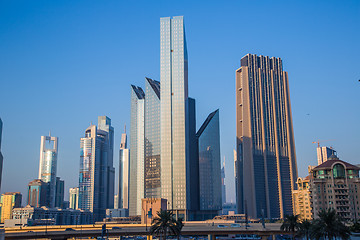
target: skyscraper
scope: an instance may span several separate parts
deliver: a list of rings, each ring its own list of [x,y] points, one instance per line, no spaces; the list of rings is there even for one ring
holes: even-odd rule
[[[62,208],[63,208],[64,196],[64,180],[61,180],[60,177],[56,177],[56,183],[55,200],[55,207]]]
[[[224,160],[221,170],[221,179],[222,195],[222,204],[223,206],[226,202],[226,193],[225,178],[225,158],[224,156]]]
[[[2,176],[3,160],[3,156],[1,152],[1,148],[2,132],[2,128],[3,124],[1,118],[0,119],[0,190],[1,188]]]
[[[236,72],[236,106],[237,116],[236,120],[237,132],[237,191],[238,213],[244,213],[246,205],[248,213],[252,217],[282,218],[287,214],[293,214],[292,197],[292,190],[296,189],[297,171],[289,91],[288,80],[288,73],[283,71],[282,60],[278,58],[248,54],[241,59],[241,67]]]
[[[208,219],[218,215],[220,210],[222,209],[222,197],[221,174],[220,144],[219,115],[219,109],[209,114],[209,115],[196,134],[198,141],[199,170],[199,179],[200,209],[206,217],[202,219]]]
[[[22,196],[20,192],[9,192],[2,194],[0,200],[1,217],[0,222],[3,223],[7,219],[12,219],[12,212],[13,208],[16,208],[21,207]]]
[[[39,167],[39,174],[38,178],[44,182],[49,184],[48,187],[48,201],[47,206],[51,207],[55,206],[56,182],[57,163],[58,151],[58,137],[52,137],[49,132],[49,136],[41,136],[40,156]]]
[[[35,179],[28,184],[28,200],[27,204],[33,207],[38,207],[47,206],[47,201],[48,187],[49,183],[46,183],[39,179]]]
[[[176,210],[175,213],[183,216],[187,220],[187,210],[191,204],[190,193],[189,167],[190,167],[189,151],[188,147],[189,139],[188,131],[189,125],[187,113],[188,109],[188,63],[184,21],[182,16],[160,18],[160,75],[161,89],[160,93],[161,99],[161,168],[161,197],[168,200],[168,209]]]
[[[105,217],[105,210],[108,208],[113,208],[114,189],[108,189],[114,187],[113,171],[114,171],[112,164],[113,162],[112,158],[113,154],[111,152],[113,149],[113,129],[110,118],[103,116],[98,118],[99,129],[94,125],[89,126],[85,131],[85,137],[80,139],[80,161],[79,184],[79,208],[83,210],[88,210],[93,212],[96,221],[101,220]]]
[[[160,157],[161,146],[160,141],[160,82],[153,80],[149,78],[146,78],[145,85],[145,152],[145,165],[144,163],[145,171],[144,175],[145,183],[145,198],[161,198],[160,165],[161,162]]]
[[[125,128],[125,132],[122,134],[121,139],[119,154],[119,179],[118,200],[118,208],[123,208],[128,209],[129,207],[129,175],[130,171],[129,167],[129,150],[127,147],[127,141],[126,126]]]
[[[317,153],[318,165],[322,164],[322,163],[326,162],[331,155],[336,154],[336,151],[334,149],[326,147],[322,147],[318,146],[317,149]]]
[[[73,188],[70,188],[69,191],[69,208],[74,209],[79,209],[79,188],[77,187]]]
[[[137,215],[141,215],[141,199],[144,198],[144,104],[145,94],[142,89],[142,88],[131,85],[131,96],[130,133],[130,175],[129,208],[129,215],[132,216]]]

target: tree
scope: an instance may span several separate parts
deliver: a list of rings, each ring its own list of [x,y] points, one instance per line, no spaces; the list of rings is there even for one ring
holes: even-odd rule
[[[174,215],[172,211],[161,210],[157,212],[158,216],[154,218],[152,222],[152,226],[150,228],[150,234],[155,235],[157,235],[164,240],[165,240],[167,235],[175,235],[180,236],[181,230],[184,224],[183,223],[181,217],[176,220]]]
[[[283,231],[287,231],[292,232],[292,238],[295,239],[295,233],[299,228],[299,215],[286,215],[284,219],[283,225],[282,223],[280,230],[281,229]]]
[[[335,210],[330,208],[326,210],[325,209],[320,211],[318,215],[320,217],[313,221],[313,226],[311,232],[311,237],[317,239],[317,240],[321,238],[322,238],[330,240],[334,239],[339,238],[346,240],[350,238],[350,231],[348,227],[344,224],[340,216],[338,216]]]
[[[303,220],[299,225],[298,232],[296,236],[301,237],[301,238],[304,237],[307,239],[305,240],[309,240],[311,234],[312,226],[312,222],[308,220]]]

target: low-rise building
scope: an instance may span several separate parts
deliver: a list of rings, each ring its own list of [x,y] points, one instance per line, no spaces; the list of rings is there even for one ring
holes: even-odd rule
[[[360,168],[341,160],[337,156],[333,155],[328,158],[327,161],[314,168],[310,172],[310,191],[313,217],[315,220],[318,216],[319,211],[330,208],[335,209],[338,215],[340,215],[343,219],[348,221],[357,219],[360,215],[360,206],[359,202],[360,196],[360,183],[359,172]]]
[[[28,206],[21,208],[13,208],[13,219],[19,219],[22,223],[26,223],[28,225],[41,225],[46,222],[47,225],[49,221],[55,225],[72,225],[89,224],[93,223],[93,216],[92,212],[88,211],[69,209],[52,208],[42,207],[40,208],[32,207],[28,205]]]
[[[305,178],[298,178],[296,183],[297,185],[297,190],[294,190],[293,193],[294,209],[294,213],[295,215],[299,215],[299,219],[302,220],[311,220],[312,218],[310,195],[309,187],[310,177],[308,176]]]

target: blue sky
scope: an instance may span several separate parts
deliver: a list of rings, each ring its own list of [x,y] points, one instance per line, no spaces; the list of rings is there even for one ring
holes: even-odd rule
[[[227,201],[234,201],[233,152],[235,141],[235,70],[240,67],[240,58],[248,53],[279,57],[283,59],[284,70],[289,72],[289,79],[299,176],[307,176],[307,165],[316,165],[316,145],[311,141],[335,139],[322,144],[335,147],[341,159],[355,164],[359,163],[360,105],[360,1],[143,1],[2,1],[0,3],[0,116],[4,123],[2,150],[4,157],[3,178],[1,192],[20,191],[24,193],[23,201],[25,205],[27,183],[37,177],[39,160],[40,138],[51,130],[52,135],[59,137],[58,175],[65,180],[65,191],[77,185],[78,179],[80,138],[91,121],[96,124],[98,115],[109,115],[115,128],[115,160],[117,170],[120,139],[124,124],[130,125],[130,84],[145,86],[145,76],[159,80],[159,35],[160,17],[184,15],[189,59],[189,95],[196,99],[198,128],[212,110],[220,108],[221,136],[221,156],[226,158]]]

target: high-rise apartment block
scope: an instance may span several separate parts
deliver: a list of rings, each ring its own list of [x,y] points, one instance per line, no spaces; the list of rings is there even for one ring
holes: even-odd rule
[[[79,209],[86,210],[93,212],[96,221],[101,220],[105,217],[105,212],[107,208],[113,208],[114,198],[114,172],[112,155],[113,147],[113,140],[114,132],[110,118],[104,116],[98,117],[98,127],[94,125],[89,126],[85,131],[85,136],[80,141],[80,161],[79,184]]]
[[[0,190],[1,188],[2,176],[3,160],[3,156],[1,151],[1,147],[2,133],[3,123],[0,117]]]
[[[327,147],[322,147],[318,146],[317,149],[317,153],[318,165],[319,165],[327,161],[330,156],[334,154],[335,155],[336,155],[336,151],[334,149]]]
[[[199,209],[204,217],[199,217],[202,219],[210,219],[218,215],[222,208],[222,197],[221,174],[220,140],[219,117],[219,109],[209,114],[209,115],[198,131],[196,135],[198,143],[199,179],[199,193],[200,207]]]
[[[39,174],[38,179],[41,179],[43,182],[48,183],[48,201],[47,206],[51,207],[55,207],[56,181],[57,166],[58,148],[58,138],[54,137],[49,134],[49,136],[41,136],[40,156],[39,169]]]
[[[129,215],[132,216],[137,215],[141,215],[141,199],[144,198],[144,131],[144,114],[145,94],[142,89],[142,88],[131,85],[131,112],[130,116],[131,120],[130,141],[130,180],[129,203]]]
[[[47,206],[47,199],[48,189],[49,183],[46,183],[39,179],[35,179],[28,184],[28,200],[27,204],[33,207],[38,207]]]
[[[310,191],[312,207],[312,214],[314,219],[319,218],[318,214],[321,210],[325,210],[329,208],[335,209],[338,215],[347,221],[359,219],[360,213],[360,206],[359,202],[360,196],[360,183],[359,172],[360,168],[358,167],[343,161],[334,155],[332,155],[325,162],[310,170]]]
[[[16,208],[21,207],[22,197],[21,193],[19,192],[8,192],[1,195],[0,203],[1,211],[1,217],[0,222],[3,223],[7,219],[12,219],[12,214],[13,208]]]
[[[310,177],[308,176],[305,178],[298,178],[296,183],[297,185],[297,190],[293,190],[294,211],[294,215],[298,215],[300,220],[312,220],[312,213],[310,193],[310,186],[309,181],[310,183]]]
[[[127,147],[127,139],[126,128],[125,131],[122,135],[121,140],[119,154],[119,181],[118,188],[119,186],[118,193],[118,208],[121,209],[128,209],[129,207],[129,187],[130,167],[129,150]]]
[[[160,82],[153,80],[149,78],[146,78],[145,85],[145,136],[144,134],[145,148],[144,164],[145,170],[144,176],[145,184],[145,198],[161,198],[161,170],[160,166],[161,162],[160,157],[161,150],[160,131]]]
[[[77,187],[73,188],[70,188],[69,191],[69,208],[74,209],[79,209],[79,188]]]
[[[297,170],[289,90],[288,73],[283,71],[282,60],[278,58],[248,54],[241,59],[241,66],[236,72],[236,90],[237,162],[237,191],[238,213],[244,213],[247,205],[247,211],[251,217],[281,218],[293,212],[292,190],[296,189]]]

